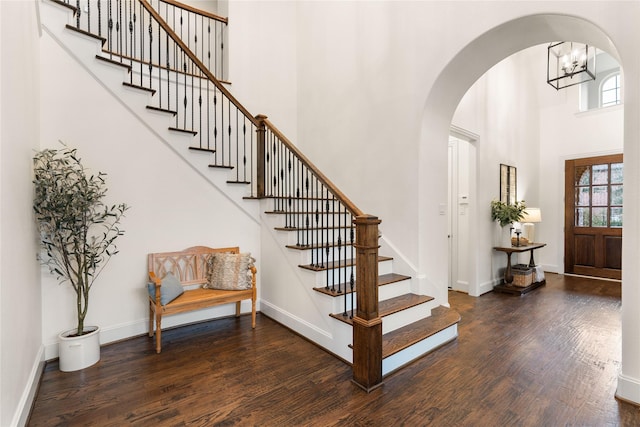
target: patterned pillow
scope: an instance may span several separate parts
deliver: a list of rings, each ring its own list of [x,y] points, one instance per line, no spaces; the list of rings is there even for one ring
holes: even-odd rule
[[[242,290],[251,289],[252,285],[252,274],[250,270],[255,260],[250,253],[233,254],[231,253],[217,253],[211,255],[207,261],[207,272],[206,276],[207,280],[203,287],[211,289],[234,290]]]

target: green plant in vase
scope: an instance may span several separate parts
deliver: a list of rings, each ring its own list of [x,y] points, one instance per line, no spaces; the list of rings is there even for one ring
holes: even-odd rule
[[[508,204],[504,202],[496,200],[491,201],[491,217],[493,221],[497,221],[502,227],[521,221],[524,217],[524,212],[526,209],[526,205],[524,200],[515,202],[514,204]]]

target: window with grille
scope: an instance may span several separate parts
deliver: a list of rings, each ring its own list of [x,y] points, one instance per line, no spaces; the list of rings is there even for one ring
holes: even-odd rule
[[[603,81],[601,88],[601,106],[604,107],[616,105],[620,104],[621,87],[620,84],[620,74],[616,73]]]
[[[623,163],[607,163],[593,165],[575,166],[575,227],[602,227],[621,228],[623,224]]]

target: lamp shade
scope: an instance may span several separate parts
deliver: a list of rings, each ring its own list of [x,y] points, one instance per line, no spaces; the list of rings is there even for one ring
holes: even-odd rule
[[[531,207],[532,208],[526,208],[523,219],[520,221],[523,223],[537,223],[541,222],[541,212],[539,208],[535,208]]]

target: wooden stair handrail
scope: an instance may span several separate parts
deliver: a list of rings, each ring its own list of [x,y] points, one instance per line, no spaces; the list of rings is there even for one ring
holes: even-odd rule
[[[174,6],[202,16],[210,18],[228,25],[228,18],[222,17],[218,15],[205,11],[198,9],[186,4],[173,0],[158,0],[164,3],[170,4]]]
[[[264,116],[258,116],[259,120],[262,120],[266,127],[278,137],[283,144],[308,168],[331,192],[355,217],[363,216],[364,214],[357,206],[338,189],[336,185],[331,182],[294,144],[281,132]]]
[[[180,38],[149,3],[148,0],[138,0],[142,5],[166,32],[169,36],[194,63],[211,82],[213,82],[217,89],[221,91],[234,105],[238,110],[242,112],[244,116],[256,126],[258,126],[258,122],[248,111],[224,86],[208,69],[186,45]]]
[[[377,217],[365,214],[332,183],[308,158],[263,115],[254,117],[231,94],[191,51],[152,7],[147,0],[139,0],[144,7],[173,40],[222,93],[256,126],[259,140],[262,139],[262,152],[258,151],[258,186],[265,184],[260,182],[260,175],[264,180],[264,156],[266,152],[264,135],[267,128],[286,146],[345,207],[355,217],[354,222],[356,229],[356,268],[360,286],[357,296],[357,311],[353,319],[354,335],[353,382],[368,392],[382,384],[382,322],[378,312],[377,274],[378,240],[379,236],[378,227],[380,221]]]

